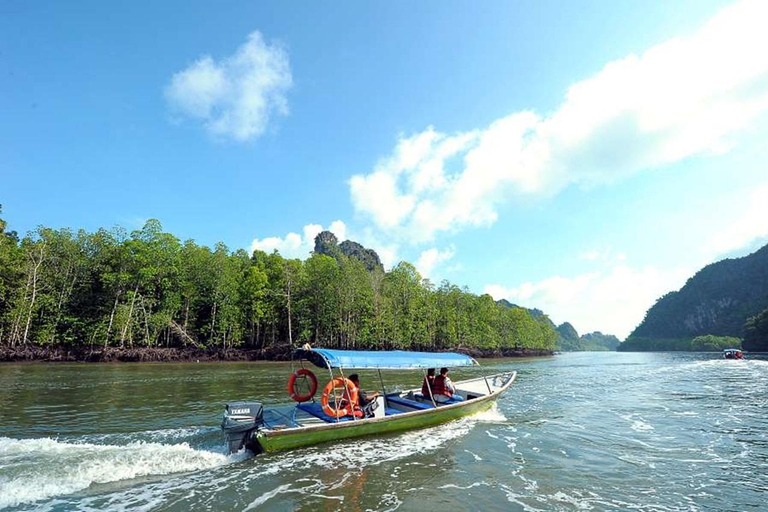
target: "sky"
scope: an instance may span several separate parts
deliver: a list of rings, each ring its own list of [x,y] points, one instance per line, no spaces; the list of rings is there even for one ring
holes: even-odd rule
[[[24,234],[40,226],[93,230],[105,227],[140,228],[147,219],[158,218],[167,232],[211,246],[222,241],[231,249],[277,251],[290,258],[308,258],[317,232],[326,229],[377,250],[387,269],[407,260],[434,284],[446,281],[547,313],[556,324],[568,321],[581,333],[599,331],[626,338],[659,296],[679,288],[702,266],[724,258],[744,256],[768,242],[768,62],[768,2],[703,0],[667,2],[549,1],[422,2],[6,2],[0,3],[0,203],[9,228]]]

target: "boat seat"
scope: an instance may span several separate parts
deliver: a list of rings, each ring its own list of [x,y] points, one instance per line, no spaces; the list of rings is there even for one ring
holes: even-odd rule
[[[424,403],[402,397],[398,395],[387,395],[387,402],[394,404],[403,405],[411,408],[424,410],[429,409],[433,409],[434,407],[431,403],[429,404]]]
[[[336,417],[329,416],[324,412],[320,403],[316,402],[305,402],[297,404],[297,408],[309,414],[329,423],[336,423],[337,421]],[[350,421],[354,419],[350,416],[346,416],[338,418],[338,422]]]
[[[431,399],[428,397],[426,397],[420,393],[414,393],[414,397],[418,399],[428,401],[431,408]],[[460,401],[450,398],[449,400],[438,402],[439,405],[448,404],[459,403]]]

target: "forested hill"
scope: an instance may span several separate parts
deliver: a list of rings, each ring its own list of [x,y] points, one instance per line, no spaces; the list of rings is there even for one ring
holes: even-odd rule
[[[537,318],[551,326],[557,332],[556,349],[563,351],[612,351],[616,350],[620,342],[616,336],[608,334],[604,334],[598,331],[580,336],[571,323],[565,322],[557,327],[542,310],[535,309],[526,309],[532,317]],[[510,308],[515,307],[521,307],[511,303],[505,299],[500,299],[497,303],[502,306]]]
[[[606,335],[599,331],[585,334],[580,336],[574,327],[569,322],[565,322],[556,328],[559,337],[556,343],[560,350],[565,351],[612,351],[616,350],[621,341],[615,336],[610,334]]]
[[[377,270],[384,271],[383,266],[378,255],[374,250],[366,248],[357,242],[346,240],[339,245],[336,235],[329,231],[323,231],[316,236],[315,240],[314,253],[327,255],[341,261],[342,256],[356,259],[363,263],[363,264],[369,272],[373,272]]]
[[[640,349],[644,346],[658,345],[658,340],[690,339],[702,335],[744,337],[747,321],[768,307],[768,244],[754,253],[741,258],[723,260],[706,266],[689,279],[679,291],[669,293],[660,298],[647,312],[644,320],[632,333],[625,343],[634,349]]]
[[[326,234],[316,240],[316,252],[305,260],[284,259],[279,253],[230,251],[221,243],[210,249],[191,240],[183,242],[164,230],[157,220],[149,220],[143,228],[129,233],[120,228],[90,232],[41,227],[20,239],[0,218],[0,359],[13,359],[15,352],[29,353],[32,348],[62,347],[90,355],[117,350],[154,349],[160,347],[203,350],[246,350],[270,354],[284,354],[306,342],[331,348],[380,349],[463,350],[477,355],[552,353],[557,335],[551,326],[521,309],[498,306],[489,295],[475,295],[445,280],[437,285],[421,277],[413,265],[403,262],[385,272],[375,252],[351,241],[338,242]]]

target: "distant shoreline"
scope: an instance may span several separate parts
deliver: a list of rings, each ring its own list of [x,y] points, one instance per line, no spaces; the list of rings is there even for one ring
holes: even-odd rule
[[[47,363],[66,362],[89,363],[135,363],[158,362],[217,362],[260,361],[291,361],[291,351],[285,347],[254,350],[250,349],[201,349],[192,347],[180,348],[164,348],[142,347],[138,348],[92,347],[54,347],[24,346],[18,347],[0,346],[0,363],[13,363],[34,362]],[[466,354],[476,358],[513,357],[537,357],[554,355],[554,351],[534,349],[487,350],[455,348],[449,350]]]

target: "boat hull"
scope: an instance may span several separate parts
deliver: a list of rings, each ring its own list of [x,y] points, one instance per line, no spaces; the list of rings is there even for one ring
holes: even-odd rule
[[[441,424],[480,412],[491,408],[500,394],[514,381],[514,374],[507,384],[501,390],[486,396],[467,401],[439,407],[435,409],[421,410],[383,417],[306,427],[291,428],[269,431],[257,431],[252,434],[246,446],[254,452],[275,452],[332,441],[422,428]]]

